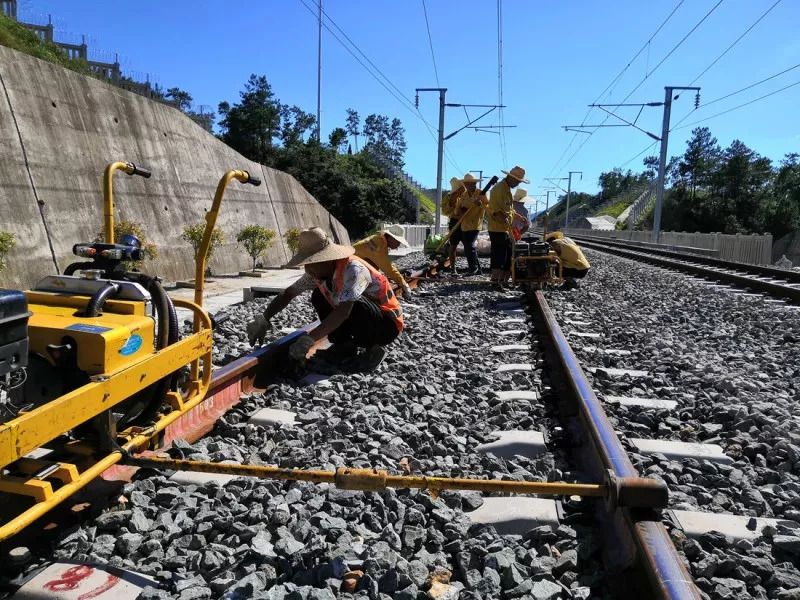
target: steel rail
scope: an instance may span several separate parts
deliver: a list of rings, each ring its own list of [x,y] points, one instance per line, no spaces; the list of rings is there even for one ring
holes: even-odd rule
[[[649,264],[678,270],[702,277],[712,278],[717,281],[749,289],[776,297],[800,303],[800,289],[789,284],[763,280],[755,277],[731,272],[696,264],[694,256],[681,255],[681,259],[673,259],[655,255],[648,250],[644,251],[636,251],[580,239],[581,243],[586,247]]]
[[[783,280],[793,283],[800,283],[800,271],[787,270],[767,265],[756,265],[727,260],[704,255],[678,251],[647,242],[634,243],[616,239],[609,239],[597,236],[569,234],[572,238],[576,240],[627,249],[635,250],[678,260],[685,260],[723,269],[730,269],[744,272],[761,277],[769,277]]]
[[[560,410],[575,441],[574,458],[589,477],[601,477],[601,470],[608,469],[617,477],[639,477],[637,473],[554,316],[542,292],[536,290],[530,296],[536,328],[546,349],[545,356],[548,367],[557,375],[553,380]],[[606,528],[607,542],[604,546],[606,562],[616,569],[626,570],[636,564],[645,573],[649,592],[645,597],[673,600],[700,599],[700,593],[675,548],[658,512],[620,508],[613,510],[598,502],[598,517]],[[631,579],[630,586],[641,584]]]

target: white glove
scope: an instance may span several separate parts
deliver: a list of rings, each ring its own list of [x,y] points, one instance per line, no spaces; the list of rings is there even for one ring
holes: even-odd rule
[[[246,330],[248,335],[248,339],[251,346],[255,346],[257,344],[263,344],[267,332],[271,326],[270,322],[262,315],[260,315],[246,325]]]
[[[403,298],[407,300],[411,299],[412,293],[410,288],[407,284],[403,286],[402,285],[401,291]]]
[[[289,354],[290,358],[296,361],[301,361],[305,359],[308,352],[314,344],[314,340],[311,336],[304,334],[299,337],[295,342],[293,342],[289,349]]]

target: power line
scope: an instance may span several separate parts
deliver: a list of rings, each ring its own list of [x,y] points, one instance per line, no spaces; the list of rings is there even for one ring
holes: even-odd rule
[[[748,85],[742,88],[719,97],[703,104],[703,106],[688,113],[674,125],[672,129],[675,129],[692,114],[697,110],[702,109],[752,88],[755,87],[800,67],[800,63],[793,66],[754,83]]]
[[[631,66],[633,63],[650,44],[656,36],[670,20],[675,13],[683,4],[685,0],[679,0],[673,9],[660,24],[648,39],[606,87],[591,104],[597,104],[600,99],[610,90]],[[550,171],[551,176],[563,158],[572,146],[577,138],[577,134],[575,134]],[[595,108],[590,106],[582,120],[583,124]]]
[[[431,55],[432,59],[435,76],[437,87],[441,87],[439,80],[438,72],[432,40],[428,18],[427,13],[425,0],[422,0],[422,4],[425,20]]]
[[[628,160],[620,165],[620,169],[626,166],[645,153],[655,146],[659,142],[654,142],[645,147],[644,149]]]
[[[634,87],[622,101],[624,103],[634,92],[638,90],[641,86],[699,27],[725,0],[719,0],[682,38],[681,38],[653,69],[647,73],[643,79]],[[595,133],[596,130],[590,133],[567,161],[562,168],[568,166],[574,158],[585,146]],[[605,123],[611,116],[607,116],[601,123]]]
[[[800,84],[800,80],[784,87],[759,97],[747,102],[710,116],[674,129],[684,129],[692,126],[731,112],[747,106],[796,86]]]

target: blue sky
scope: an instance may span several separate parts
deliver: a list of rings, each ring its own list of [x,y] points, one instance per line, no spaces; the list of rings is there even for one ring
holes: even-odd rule
[[[574,182],[573,190],[595,192],[598,173],[619,166],[640,169],[642,157],[629,161],[653,141],[633,128],[605,128],[592,135],[565,133],[560,126],[581,123],[588,108],[678,4],[680,0],[502,0],[504,123],[518,127],[506,130],[506,161],[497,134],[462,131],[446,144],[450,160],[445,162],[445,180],[474,168],[493,173],[518,163],[528,170],[531,193],[540,193],[544,177],[564,177],[568,170],[584,171],[583,180]],[[316,112],[317,19],[297,0],[169,0],[143,0],[111,9],[100,0],[20,0],[20,17],[40,19],[51,13],[58,37],[74,38],[85,32],[92,53],[102,59],[119,52],[123,70],[150,77],[164,87],[178,86],[192,93],[196,103],[215,108],[220,100],[234,101],[250,73],[265,74],[280,100]],[[325,11],[411,102],[416,87],[437,87],[421,0],[324,0]],[[498,100],[497,2],[493,0],[426,0],[440,84],[448,89],[448,103],[495,104]],[[800,0],[783,0],[696,84],[702,87],[701,109],[686,119],[687,124],[799,81],[800,68],[704,109],[702,104],[800,63]],[[407,134],[406,170],[425,185],[435,186],[437,143],[412,107],[395,99],[325,30],[323,41],[322,135],[343,124],[347,106],[362,114],[381,113],[402,118]],[[705,21],[631,96],[627,102],[662,101],[665,85],[688,85],[776,0],[724,0]],[[776,160],[791,151],[800,151],[800,85],[706,123],[724,146],[737,137],[759,152]],[[601,101],[620,102],[719,0],[686,0]],[[436,94],[420,94],[420,114],[434,126],[439,118]],[[661,108],[646,108],[638,121],[644,129],[660,134]],[[694,97],[687,93],[674,102],[673,125],[692,109]],[[448,108],[445,131],[449,133],[467,122],[462,108]],[[670,138],[670,154],[682,153],[690,128],[674,131]],[[595,109],[586,122],[601,123],[604,115]],[[631,120],[639,109],[627,108],[620,112]],[[493,114],[481,123],[498,124]]]

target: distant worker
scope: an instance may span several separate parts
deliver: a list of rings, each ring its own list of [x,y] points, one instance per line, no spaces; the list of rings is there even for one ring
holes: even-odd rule
[[[521,183],[529,183],[525,178],[525,170],[519,166],[515,166],[509,172],[503,171],[507,176],[495,185],[491,191],[488,209],[488,227],[491,244],[491,281],[496,282],[502,286],[510,277],[512,247],[511,249],[511,231],[513,215],[513,199],[511,190]]]
[[[460,198],[466,190],[462,181],[455,177],[450,180],[451,191],[442,199],[442,214],[449,217],[448,227],[448,231],[452,231],[449,240],[449,270],[456,274],[456,258],[457,246],[462,240],[462,228],[459,227],[453,231],[456,227],[461,216],[458,206]]]
[[[524,204],[524,200],[527,196],[527,190],[519,188],[514,191],[513,202],[514,213],[512,225],[512,234],[515,241],[519,241],[522,235],[527,232],[530,226],[529,214]]]
[[[562,273],[565,280],[564,286],[566,289],[577,287],[577,279],[581,279],[585,277],[590,268],[590,264],[577,244],[571,239],[564,236],[562,232],[558,231],[546,234],[545,239],[557,254],[562,264]]]
[[[385,356],[385,346],[391,343],[404,328],[402,309],[386,277],[362,259],[355,256],[354,247],[334,244],[320,227],[300,231],[298,250],[287,266],[303,266],[306,274],[273,299],[263,314],[249,323],[246,328],[251,345],[262,342],[270,326],[271,319],[282,310],[298,295],[313,288],[311,301],[321,323],[293,342],[289,349],[290,358],[304,365],[307,354],[315,342],[327,337],[333,346],[324,351],[326,361],[350,370],[372,371],[381,363]]]
[[[478,235],[484,222],[485,209],[488,204],[488,199],[477,187],[479,180],[468,172],[462,180],[466,191],[461,195],[458,205],[462,220],[461,225],[462,242],[464,247],[464,251],[468,264],[467,276],[477,275],[481,273],[476,244]]]
[[[389,249],[394,250],[401,246],[408,247],[408,243],[403,235],[404,231],[401,225],[393,225],[385,229],[353,244],[356,256],[365,260],[382,272],[399,286],[401,294],[407,299],[411,296],[410,288],[400,272],[389,258]]]

